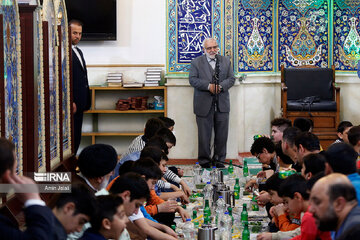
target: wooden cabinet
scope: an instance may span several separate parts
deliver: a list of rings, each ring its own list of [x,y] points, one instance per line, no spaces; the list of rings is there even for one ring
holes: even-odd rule
[[[115,87],[90,86],[92,102],[91,109],[85,112],[82,133],[81,148],[91,144],[100,143],[105,143],[113,145],[117,150],[119,155],[127,147],[136,136],[143,134],[145,123],[149,118],[163,116],[167,116],[167,89],[165,86],[153,87],[131,88]],[[149,109],[145,110],[128,110],[122,111],[116,110],[116,102],[120,99],[126,99],[129,97],[148,97],[148,103],[154,101],[154,96],[162,96],[164,103],[164,109],[162,110]]]

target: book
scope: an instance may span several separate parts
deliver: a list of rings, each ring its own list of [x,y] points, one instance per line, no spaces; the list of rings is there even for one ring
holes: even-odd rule
[[[143,87],[143,83],[134,82],[130,83],[125,83],[124,81],[123,86],[124,87],[126,87],[124,88],[129,87],[129,88],[132,87]]]
[[[108,83],[120,83],[123,81],[121,80],[107,80]]]
[[[162,79],[158,77],[156,78],[146,78],[146,82],[147,80],[152,81],[159,81]]]
[[[162,72],[162,69],[160,68],[149,68],[148,67],[147,72]]]
[[[114,80],[119,79],[120,79],[121,81],[122,77],[116,77],[108,76],[107,79],[116,79]]]
[[[109,87],[121,87],[122,85],[121,81],[120,83],[116,83],[108,82],[107,85]]]
[[[108,73],[108,76],[121,76],[124,74],[120,73]]]
[[[159,85],[158,81],[157,83],[149,83],[145,82],[145,86],[148,87],[155,86],[159,86]]]
[[[157,76],[161,76],[161,72],[145,72],[145,75],[148,76],[153,76],[153,75]]]

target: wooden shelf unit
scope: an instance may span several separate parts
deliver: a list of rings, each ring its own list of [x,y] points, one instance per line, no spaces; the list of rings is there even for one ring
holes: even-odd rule
[[[96,144],[96,137],[135,137],[143,134],[143,129],[138,129],[135,131],[99,131],[99,115],[106,114],[120,114],[120,116],[123,114],[140,114],[138,115],[147,114],[159,114],[159,116],[167,116],[167,89],[165,86],[153,87],[131,88],[117,87],[91,86],[90,89],[92,102],[90,110],[83,112],[86,114],[92,114],[92,132],[83,132],[82,135],[84,137],[91,137],[91,144]],[[120,111],[115,109],[115,104],[119,97],[120,96],[113,97],[113,101],[114,107],[113,109],[105,109],[101,107],[96,107],[97,93],[102,92],[106,94],[108,93],[111,94],[110,91],[115,92],[119,92],[121,98],[121,92],[127,93],[128,97],[130,92],[134,92],[139,93],[144,92],[144,95],[151,93],[150,96],[159,95],[163,96],[164,102],[164,110],[157,110],[153,109],[143,110],[132,110]]]
[[[164,110],[129,110],[125,111],[113,110],[89,110],[84,113],[100,113],[119,114],[124,113],[122,114],[129,113],[138,113],[142,114],[147,113],[163,113],[166,111]]]

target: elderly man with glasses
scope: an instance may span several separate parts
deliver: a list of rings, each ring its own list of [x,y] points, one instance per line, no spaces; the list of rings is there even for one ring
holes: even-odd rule
[[[219,167],[224,167],[223,163],[226,157],[226,149],[228,133],[230,102],[229,90],[234,84],[235,80],[231,63],[228,57],[219,55],[219,47],[217,41],[213,38],[206,38],[203,43],[204,55],[198,57],[192,60],[189,75],[189,81],[194,90],[194,98],[193,103],[194,111],[198,128],[198,161],[203,168],[208,168],[212,165]],[[214,148],[213,155],[211,158],[211,136],[213,128],[215,133],[214,140]]]

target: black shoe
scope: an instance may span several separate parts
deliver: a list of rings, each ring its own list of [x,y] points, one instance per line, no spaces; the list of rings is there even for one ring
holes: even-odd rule
[[[216,163],[216,168],[225,168],[225,165],[221,163],[217,162],[219,163]]]
[[[211,164],[209,163],[203,163],[199,165],[203,168],[211,168]]]

